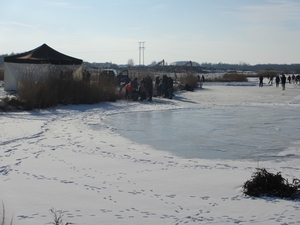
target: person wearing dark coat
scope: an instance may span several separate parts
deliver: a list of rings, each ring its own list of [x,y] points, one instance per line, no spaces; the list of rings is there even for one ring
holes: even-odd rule
[[[161,80],[159,76],[157,76],[155,80],[155,87],[157,92],[157,96],[160,96],[161,95],[161,91],[162,85],[161,84]]]
[[[158,87],[160,83],[160,77],[158,75],[155,80],[155,87]]]
[[[120,80],[120,87],[119,91],[122,91],[123,87],[125,87],[129,82],[130,84],[131,80],[128,76],[126,76]]]
[[[139,88],[140,98],[141,101],[145,101],[146,100],[147,90],[147,83],[145,78],[143,78],[141,82],[141,84]]]
[[[146,80],[148,93],[149,97],[147,101],[152,101],[153,91],[153,82],[150,76],[148,75],[147,74]]]
[[[136,91],[138,90],[138,84],[137,77],[135,77],[131,82],[133,86]]]
[[[173,80],[170,76],[168,82],[168,93],[169,97],[168,95],[169,99],[171,99],[173,98]]]
[[[263,79],[264,79],[262,75],[259,77],[259,87],[263,87]]]
[[[137,101],[138,99],[138,82],[136,77],[131,81],[132,89],[133,87],[132,96],[132,100]]]
[[[282,90],[285,90],[286,78],[284,74],[282,74],[281,81],[282,86]]]
[[[295,75],[293,73],[292,78],[292,83],[295,83]]]
[[[280,78],[278,74],[275,79],[276,87],[279,87]]]
[[[167,89],[168,85],[168,79],[167,75],[163,75],[162,82],[162,93],[161,93],[165,99],[168,95]]]

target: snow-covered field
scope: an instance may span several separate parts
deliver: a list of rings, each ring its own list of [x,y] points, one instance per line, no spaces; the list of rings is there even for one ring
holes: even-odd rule
[[[54,221],[49,210],[53,208],[64,213],[64,221],[83,225],[116,224],[142,224],[146,225],[161,224],[261,224],[265,225],[284,224],[300,224],[300,201],[296,201],[273,198],[254,198],[243,195],[242,186],[251,176],[257,167],[265,167],[269,172],[280,173],[291,182],[293,178],[300,178],[299,161],[299,148],[286,148],[278,154],[283,158],[273,160],[227,160],[192,158],[182,158],[148,145],[139,144],[133,139],[126,138],[117,133],[115,129],[105,122],[108,117],[115,114],[146,111],[151,112],[190,109],[200,106],[204,108],[237,107],[242,106],[295,108],[300,109],[300,85],[287,84],[285,92],[274,86],[250,86],[205,84],[202,89],[191,92],[178,92],[172,100],[155,97],[153,102],[132,102],[122,101],[94,105],[64,106],[42,111],[0,113],[0,122],[1,126],[0,141],[1,150],[0,155],[0,197],[5,207],[7,224],[13,216],[13,225],[45,224]],[[255,114],[246,120],[251,120],[259,115]],[[291,130],[297,132],[298,127],[290,127]],[[146,127],[154,132],[156,128]],[[98,129],[91,129],[95,125]]]

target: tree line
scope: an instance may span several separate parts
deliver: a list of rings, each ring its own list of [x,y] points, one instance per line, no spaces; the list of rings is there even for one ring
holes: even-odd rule
[[[276,71],[289,72],[300,73],[300,63],[292,64],[260,64],[252,65],[242,62],[238,64],[218,63],[212,63],[206,62],[200,63],[196,62],[192,62],[193,66],[197,68],[201,68],[203,71],[208,70],[212,71],[215,70],[228,70],[249,71],[253,71],[272,70]],[[105,68],[120,69],[126,67],[130,66],[128,65],[118,65],[114,63],[110,62],[100,63],[96,63],[84,62],[84,66],[87,68]],[[13,53],[11,54],[4,54],[0,55],[0,67],[2,67],[4,63],[4,58],[7,56],[13,55]],[[180,66],[189,61],[176,61],[178,62],[170,63],[169,66]],[[154,62],[151,63],[154,64]],[[151,65],[148,66],[151,67]],[[168,67],[168,65],[165,66]]]

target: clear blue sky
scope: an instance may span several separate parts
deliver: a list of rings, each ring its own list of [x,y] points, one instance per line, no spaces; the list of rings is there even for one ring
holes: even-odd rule
[[[169,63],[182,60],[190,60],[198,62],[227,63],[238,63],[243,62],[251,64],[268,63],[300,63],[300,0],[159,0],[62,0],[0,0],[0,54],[18,53],[31,50],[45,43],[51,47],[65,54],[82,59],[89,62],[111,62],[119,64],[126,64],[129,59],[133,59],[136,65],[139,64],[139,42],[144,42],[144,60],[145,65],[163,60]],[[141,64],[143,59],[141,55]]]

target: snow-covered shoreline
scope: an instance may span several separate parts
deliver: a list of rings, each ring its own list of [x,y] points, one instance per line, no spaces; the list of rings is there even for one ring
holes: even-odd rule
[[[78,224],[230,224],[296,224],[300,222],[300,202],[271,198],[252,198],[242,195],[242,185],[258,167],[264,167],[271,172],[281,172],[283,176],[289,179],[300,176],[298,159],[285,160],[284,155],[282,161],[265,161],[261,159],[256,162],[244,160],[220,160],[186,159],[175,156],[167,152],[136,143],[117,134],[111,127],[104,123],[103,118],[112,114],[137,111],[172,110],[185,108],[245,105],[273,105],[287,107],[300,107],[299,85],[287,85],[286,92],[271,85],[262,88],[250,86],[207,86],[194,92],[178,92],[173,100],[157,98],[152,102],[134,102],[120,101],[113,103],[103,103],[95,105],[61,106],[54,109],[31,112],[0,113],[1,134],[0,139],[1,152],[0,157],[1,198],[5,206],[7,220],[14,215],[14,224],[44,224],[53,221],[49,209],[53,208],[64,212],[64,220]],[[286,154],[299,153],[299,149],[289,149]],[[91,125],[96,125],[102,129],[91,129]]]

